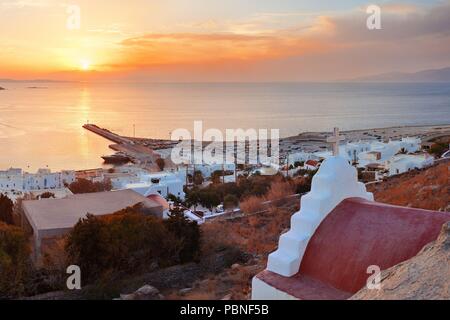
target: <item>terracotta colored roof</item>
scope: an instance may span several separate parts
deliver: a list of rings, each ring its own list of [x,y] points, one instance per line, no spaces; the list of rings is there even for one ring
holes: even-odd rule
[[[160,204],[164,209],[168,209],[170,208],[169,204],[166,199],[164,199],[161,195],[157,194],[151,194],[147,196],[147,200],[148,199],[155,202],[156,203]]]
[[[450,221],[450,213],[433,211],[388,205],[357,198],[351,198],[343,201],[326,217],[314,234],[309,243],[303,258],[299,273],[293,277],[287,278],[268,271],[259,274],[258,278],[279,289],[300,299],[346,299],[361,289],[366,283],[369,276],[366,269],[372,265],[378,265],[382,271],[413,257],[427,244],[437,239],[443,224]]]
[[[309,160],[304,164],[316,167],[319,163],[318,161],[314,160]]]
[[[353,294],[342,291],[320,281],[305,275],[298,274],[290,278],[282,276],[267,270],[257,274],[257,278],[274,287],[282,291],[286,292],[300,300],[344,300],[350,298]]]

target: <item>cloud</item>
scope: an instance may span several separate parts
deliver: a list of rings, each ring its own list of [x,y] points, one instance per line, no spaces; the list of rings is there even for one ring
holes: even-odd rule
[[[185,64],[212,63],[229,60],[252,61],[278,58],[293,55],[300,55],[307,52],[323,51],[323,47],[310,40],[308,41],[299,37],[286,34],[267,34],[253,35],[226,33],[169,33],[167,34],[148,34],[138,37],[126,39],[121,42],[124,62],[138,67],[168,64]]]
[[[370,30],[365,27],[366,23],[367,15],[360,13],[355,13],[348,15],[333,17],[327,17],[329,24],[333,25],[334,32],[333,36],[335,40],[355,43],[360,42],[395,42],[415,39],[426,36],[433,36],[438,37],[450,35],[450,3],[447,3],[427,9],[411,6],[390,4],[381,6],[381,12],[382,30]]]
[[[167,33],[147,34],[123,40],[120,44],[121,51],[120,60],[112,68],[148,68],[165,65],[182,65],[219,64],[228,61],[251,63],[259,63],[263,61],[305,57],[315,55],[320,59],[336,59],[336,63],[340,63],[337,58],[359,54],[366,49],[368,58],[374,53],[388,57],[392,53],[392,59],[400,63],[398,46],[402,46],[412,54],[420,47],[420,42],[414,42],[419,38],[428,38],[422,43],[435,44],[445,53],[449,46],[448,41],[441,42],[440,38],[449,36],[450,28],[450,5],[446,4],[428,9],[423,9],[413,6],[390,4],[382,7],[382,30],[368,30],[366,26],[367,13],[360,11],[332,16],[318,16],[308,24],[302,22],[290,28],[268,32],[246,32],[244,28],[239,28],[245,23],[239,22],[237,27],[228,29],[241,31],[237,32]],[[261,17],[283,17],[287,14],[273,14],[263,13]],[[314,61],[317,69],[321,69],[320,62]],[[424,54],[418,51],[422,59]],[[345,60],[342,65],[349,65]],[[301,14],[291,14],[296,16]]]

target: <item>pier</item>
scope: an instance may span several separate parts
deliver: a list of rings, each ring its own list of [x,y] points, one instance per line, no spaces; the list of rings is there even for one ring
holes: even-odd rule
[[[155,169],[156,165],[156,159],[161,158],[153,149],[146,146],[138,143],[131,138],[121,136],[106,129],[100,127],[94,124],[84,124],[83,128],[92,132],[115,143],[109,146],[111,149],[124,154],[129,157],[132,162],[143,166],[150,170]]]
[[[118,144],[134,144],[134,142],[133,141],[129,139],[116,134],[106,129],[98,127],[97,125],[93,124],[86,124],[82,126],[84,127],[83,128],[99,135],[109,140]]]

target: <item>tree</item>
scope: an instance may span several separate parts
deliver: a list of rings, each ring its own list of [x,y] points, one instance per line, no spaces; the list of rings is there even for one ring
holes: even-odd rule
[[[8,224],[14,224],[13,209],[14,205],[13,203],[6,195],[0,194],[0,221],[2,221]]]
[[[193,180],[194,185],[202,185],[204,181],[204,179],[203,175],[201,171],[195,171],[194,175]]]
[[[201,200],[200,191],[196,189],[192,189],[186,194],[186,198],[185,202],[188,208],[189,207],[194,207],[194,210],[196,210],[196,206],[201,203]]]
[[[432,145],[429,151],[430,153],[437,157],[441,157],[448,149],[448,145],[444,143],[437,142]]]
[[[21,296],[26,291],[26,282],[29,276],[31,268],[29,258],[30,251],[27,239],[23,231],[16,227],[0,222],[0,299],[7,299]]]
[[[189,220],[185,217],[182,209],[178,208],[171,209],[171,211],[168,219],[164,221],[164,224],[168,230],[170,232],[178,237],[181,242],[181,246],[178,255],[180,263],[185,263],[194,260],[199,257],[200,249],[200,244],[201,234],[200,229],[197,223]]]
[[[222,182],[222,178],[224,174],[224,172],[220,170],[216,170],[212,175],[211,179],[214,185],[215,184],[220,184]]]
[[[76,179],[78,180],[72,183],[67,187],[75,194],[92,193],[98,192],[109,191],[112,189],[112,185],[111,180],[107,179],[102,182],[93,182],[89,180],[85,179]]]
[[[156,161],[157,166],[159,167],[160,171],[163,171],[165,167],[165,160],[162,158],[158,158]]]
[[[46,192],[40,195],[41,200],[42,199],[44,199],[55,198],[55,194],[50,192]]]
[[[294,165],[296,168],[299,167],[303,167],[304,165],[304,161],[295,161]]]
[[[225,196],[224,201],[224,207],[227,209],[233,208],[237,207],[239,203],[239,199],[234,195],[233,194],[229,194]]]
[[[80,220],[67,237],[66,251],[70,264],[77,264],[82,270],[88,280],[94,280],[111,271],[116,272],[120,271],[133,272],[142,267],[148,266],[149,262],[161,259],[167,259],[169,254],[173,254],[174,250],[170,250],[168,240],[174,240],[166,231],[161,219],[137,213],[137,208],[129,208],[108,217],[97,217],[90,215]]]
[[[168,194],[167,199],[168,201],[172,201],[175,205],[179,205],[183,202],[180,197],[178,197],[172,194]]]
[[[108,268],[110,260],[108,250],[110,249],[108,246],[108,232],[106,222],[92,215],[87,215],[87,217],[79,221],[71,231],[67,239],[65,251],[71,264],[76,264],[81,268],[88,279],[100,275],[104,270]]]
[[[199,192],[200,203],[205,207],[211,209],[214,207],[218,206],[221,202],[221,201],[217,193],[210,191],[206,191],[208,192]]]

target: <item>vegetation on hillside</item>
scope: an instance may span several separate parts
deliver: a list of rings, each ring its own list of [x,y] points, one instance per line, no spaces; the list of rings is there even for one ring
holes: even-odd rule
[[[80,220],[67,237],[66,250],[69,264],[76,264],[82,269],[85,278],[89,283],[107,274],[121,272],[132,273],[144,270],[153,264],[165,266],[191,261],[198,255],[200,243],[200,232],[196,223],[191,222],[177,212],[173,212],[166,221],[155,217],[142,215],[134,206],[105,217],[98,217],[89,215],[84,219]]]
[[[9,199],[6,195],[0,194],[0,222],[3,222],[7,224],[14,224],[13,210],[14,206],[13,202]]]
[[[279,174],[271,176],[254,175],[249,177],[240,176],[236,183],[212,184],[205,188],[196,187],[186,190],[186,198],[185,205],[189,207],[194,206],[201,205],[206,208],[213,208],[224,202],[225,208],[231,208],[237,206],[238,202],[248,201],[253,198],[259,200],[260,202],[265,201],[264,197],[271,188],[274,183],[282,183],[287,182],[292,188],[288,193],[286,189],[279,189],[279,199],[288,195],[296,193],[304,193],[310,191],[312,178],[315,172],[308,172],[303,175],[292,178],[286,178]],[[274,200],[276,191],[274,188],[272,191],[272,198],[267,200]],[[283,197],[282,192],[287,192]]]
[[[368,186],[368,191],[373,192],[376,201],[396,205],[433,210],[449,211],[450,207],[449,184],[449,173],[448,171],[449,161],[444,161],[432,167],[418,170],[418,169],[396,176],[391,177],[382,183],[374,184]]]
[[[78,180],[74,182],[69,185],[68,188],[75,194],[91,193],[107,191],[111,191],[112,187],[110,179],[103,182],[93,182],[89,180],[85,179],[76,179]]]
[[[30,262],[29,257],[30,251],[27,239],[23,231],[17,227],[8,225],[0,221],[0,299],[12,298],[23,295],[27,291],[26,284],[30,275]]]

